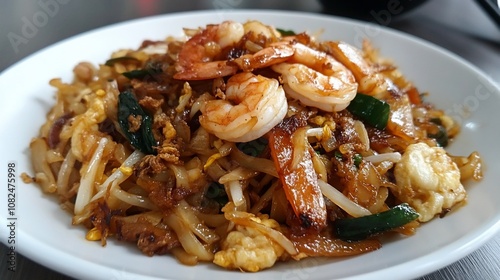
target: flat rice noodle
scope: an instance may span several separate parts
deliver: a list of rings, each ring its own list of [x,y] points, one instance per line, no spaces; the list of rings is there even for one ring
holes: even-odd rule
[[[297,164],[292,164],[294,156],[294,150],[298,149],[293,147],[292,138],[293,133],[301,127],[306,126],[306,117],[298,115],[290,118],[283,121],[270,131],[269,136],[269,145],[274,164],[278,172],[285,194],[301,224],[305,228],[313,228],[320,230],[326,226],[326,209],[322,193],[317,181],[317,175],[314,169],[312,158],[308,148],[306,148],[301,161]]]
[[[413,122],[413,118],[411,104],[409,99],[407,95],[402,95],[404,96],[392,97],[385,101],[391,106],[391,110],[388,123],[387,128],[391,133],[402,138],[407,141],[412,141],[415,136],[415,127]]]
[[[348,242],[338,239],[316,234],[307,233],[303,235],[299,236],[291,234],[285,234],[294,244],[299,253],[303,253],[311,257],[336,257],[351,256],[361,254],[379,249],[381,245],[380,241],[373,239],[367,239],[356,242]]]

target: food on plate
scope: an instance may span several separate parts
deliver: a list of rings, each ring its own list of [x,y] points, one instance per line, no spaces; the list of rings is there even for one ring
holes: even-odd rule
[[[465,156],[451,156],[443,149],[459,134],[459,126],[441,110],[426,101],[426,96],[401,73],[393,62],[380,56],[367,40],[360,48],[332,38],[321,40],[308,34],[282,30],[257,21],[244,22],[225,21],[193,29],[184,28],[184,35],[159,41],[146,40],[136,49],[118,50],[99,66],[85,61],[73,67],[74,79],[66,83],[56,77],[49,82],[57,89],[56,101],[38,135],[30,144],[34,180],[43,191],[57,196],[63,208],[72,214],[72,223],[87,228],[86,240],[105,243],[108,238],[134,243],[146,256],[171,254],[184,264],[193,265],[199,262],[212,262],[223,268],[254,272],[268,268],[280,261],[294,261],[315,256],[336,257],[357,255],[380,249],[382,235],[413,235],[420,225],[465,203],[467,198],[464,180],[481,180],[481,159],[477,151]]]

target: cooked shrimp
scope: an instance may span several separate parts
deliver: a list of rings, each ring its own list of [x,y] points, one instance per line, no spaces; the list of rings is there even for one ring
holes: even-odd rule
[[[205,102],[200,109],[201,112],[200,121],[201,126],[218,137],[225,140],[236,142],[247,142],[259,138],[269,131],[283,119],[287,112],[288,105],[284,91],[277,80],[246,72],[233,75],[227,82],[226,86],[225,99],[210,100]]]
[[[405,94],[388,78],[381,73],[378,67],[372,64],[364,57],[362,52],[355,47],[344,42],[338,42],[328,41],[323,45],[329,53],[351,70],[359,85],[358,92],[370,95],[383,100],[390,104],[391,110],[387,128],[391,133],[404,139],[411,142],[415,135],[416,128],[413,122],[412,107],[409,97]]]
[[[266,25],[259,21],[255,20],[246,21],[243,25],[245,33],[246,34],[252,33],[256,36],[262,36],[262,38],[264,38],[268,40],[276,40],[281,36],[279,32],[274,28],[268,25]]]
[[[358,92],[379,97],[388,91],[392,85],[382,74],[378,73],[377,69],[364,58],[361,50],[351,45],[341,41],[337,42],[330,41],[323,44],[329,54],[330,54],[344,65],[351,71],[359,85]]]
[[[244,29],[241,23],[229,21],[216,25],[208,25],[204,30],[190,38],[183,46],[178,56],[177,72],[174,76],[175,79],[188,80],[201,80],[210,79],[232,75],[236,73],[238,69],[237,65],[231,65],[225,60],[214,61],[214,58],[220,53],[222,49],[233,46],[241,40],[244,34]]]
[[[294,55],[295,51],[289,44],[276,43],[253,54],[247,54],[233,60],[233,63],[237,64],[241,70],[246,71],[251,71],[255,69],[263,68],[267,67],[284,62]]]
[[[291,42],[289,43],[294,49],[294,53],[287,62],[274,65],[271,66],[272,70],[282,74],[285,92],[291,97],[299,100],[306,105],[318,108],[330,112],[344,110],[357,93],[357,84],[353,75],[348,69],[328,54],[315,50],[303,44]]]

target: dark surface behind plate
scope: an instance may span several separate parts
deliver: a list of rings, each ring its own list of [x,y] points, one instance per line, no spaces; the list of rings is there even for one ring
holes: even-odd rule
[[[39,1],[4,1],[0,10],[0,48],[3,52],[0,56],[0,71],[36,51],[60,40],[82,32],[113,23],[140,17],[181,11],[198,10],[256,8],[305,11],[322,13],[321,5],[314,1],[253,1],[231,0],[197,1],[159,1],[155,0],[143,1],[123,1],[119,0],[101,1],[43,0]],[[467,1],[446,1],[430,1],[421,7],[403,16],[398,16],[385,10],[373,11],[378,16],[373,18],[376,22],[420,37],[443,47],[471,62],[493,78],[496,82],[500,84],[500,47],[498,42],[479,39],[482,30],[477,29],[477,34],[463,33],[455,28],[451,28],[439,22],[440,9],[446,8],[446,4],[461,7],[465,12],[471,9],[481,10]],[[500,279],[500,234],[478,250],[460,261],[422,278],[427,280],[440,279]],[[0,279],[70,279],[43,267],[18,254],[16,261],[17,272],[9,272],[8,267],[8,259],[6,246],[1,244],[1,262]],[[484,18],[478,18],[477,22],[487,25],[491,24],[485,14]]]

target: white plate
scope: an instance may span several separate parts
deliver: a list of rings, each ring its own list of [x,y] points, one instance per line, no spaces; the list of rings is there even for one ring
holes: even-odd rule
[[[336,259],[309,259],[277,265],[271,269],[256,274],[224,271],[209,263],[191,267],[180,265],[170,256],[145,257],[133,246],[111,240],[104,249],[98,242],[85,241],[85,231],[80,227],[71,226],[71,217],[59,208],[57,200],[43,194],[37,186],[24,184],[18,180],[17,191],[17,251],[46,266],[76,278],[97,279],[239,279],[409,279],[432,272],[465,256],[481,245],[500,229],[500,187],[500,173],[492,171],[500,165],[500,149],[494,146],[500,138],[497,122],[500,118],[500,90],[485,75],[463,60],[435,46],[404,34],[368,24],[325,16],[290,12],[262,11],[220,11],[174,14],[137,20],[109,26],[68,39],[43,50],[18,63],[1,74],[0,83],[3,98],[0,107],[1,154],[3,161],[2,178],[7,177],[6,162],[15,162],[17,174],[30,171],[28,144],[31,138],[37,135],[39,126],[44,122],[45,115],[54,102],[54,91],[47,83],[52,77],[62,77],[64,81],[70,81],[73,66],[79,61],[86,60],[97,64],[105,61],[113,50],[124,48],[137,48],[144,39],[162,39],[169,35],[181,35],[183,27],[198,27],[228,19],[242,21],[254,19],[283,28],[314,33],[322,30],[321,39],[343,40],[359,46],[363,38],[369,38],[383,55],[392,58],[401,69],[421,90],[430,92],[430,100],[463,123],[463,131],[449,149],[453,154],[465,155],[477,149],[487,165],[483,182],[467,184],[469,195],[468,205],[450,214],[443,219],[437,219],[419,228],[415,236],[387,241],[380,250],[357,257]],[[3,206],[8,197],[5,185],[0,192]],[[6,243],[8,227],[1,226],[2,242]],[[7,219],[6,207],[2,207],[0,219],[3,224]]]

